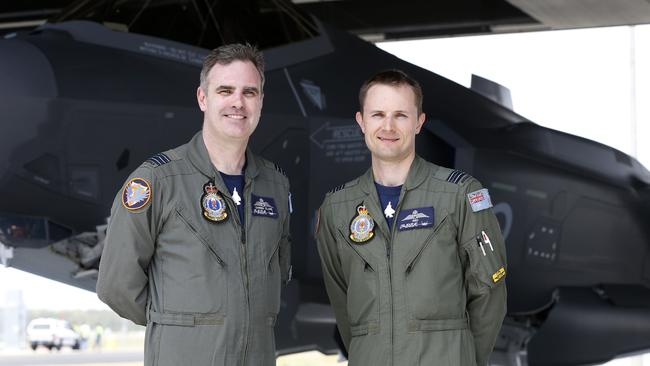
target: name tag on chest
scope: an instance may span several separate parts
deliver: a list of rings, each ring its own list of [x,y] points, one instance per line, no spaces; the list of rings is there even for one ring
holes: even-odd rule
[[[278,217],[277,207],[273,198],[269,197],[258,196],[254,194],[251,194],[251,205],[252,215],[257,216],[276,218]]]
[[[397,225],[398,231],[402,231],[429,227],[433,226],[435,220],[433,207],[423,207],[419,208],[401,209],[397,219],[398,220]]]

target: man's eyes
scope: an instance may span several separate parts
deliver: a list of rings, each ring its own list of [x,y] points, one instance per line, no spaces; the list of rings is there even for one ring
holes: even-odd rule
[[[383,113],[374,113],[370,115],[376,118],[381,118],[385,117],[385,114]],[[402,113],[396,113],[394,116],[398,118],[407,118],[408,116],[406,114]]]
[[[231,95],[235,92],[231,89],[220,89],[216,92],[220,95],[226,96]],[[254,90],[245,90],[241,93],[245,96],[250,97],[254,97],[258,95],[258,92]]]

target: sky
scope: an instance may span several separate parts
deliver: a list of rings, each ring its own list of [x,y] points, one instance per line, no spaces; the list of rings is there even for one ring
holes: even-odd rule
[[[434,72],[465,86],[470,87],[471,73],[494,81],[510,89],[514,108],[517,113],[540,125],[591,139],[609,145],[635,157],[650,168],[650,147],[640,137],[650,135],[650,38],[650,25],[615,27],[446,38],[425,40],[378,43],[379,47],[407,61]]]
[[[563,31],[540,32],[379,43],[379,47],[405,60],[442,75],[462,85],[469,86],[472,73],[495,81],[509,88],[511,92],[515,111],[538,124],[605,143],[638,158],[646,167],[650,167],[650,144],[644,144],[640,136],[650,136],[650,71],[650,26],[635,26]],[[17,270],[0,266],[0,309],[6,301],[5,292],[10,289],[21,288],[24,304],[29,309],[41,309],[45,303],[49,309],[109,309],[91,292],[81,290]]]

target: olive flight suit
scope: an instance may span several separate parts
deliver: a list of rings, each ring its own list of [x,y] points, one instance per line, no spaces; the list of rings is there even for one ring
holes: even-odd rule
[[[505,246],[496,217],[492,211],[488,193],[477,180],[462,172],[437,166],[416,156],[401,191],[391,230],[384,218],[375,187],[372,170],[328,194],[320,209],[316,235],[326,287],[342,337],[348,351],[350,366],[430,366],[467,366],[486,365],[506,312]]]
[[[242,227],[236,206],[219,173],[211,163],[202,136],[199,132],[189,143],[152,157],[133,172],[114,202],[100,266],[97,288],[98,296],[121,316],[146,327],[145,365],[168,366],[202,366],[275,365],[274,326],[280,306],[281,283],[288,281],[290,270],[289,212],[290,208],[288,179],[277,166],[247,151],[243,197],[245,219]]]

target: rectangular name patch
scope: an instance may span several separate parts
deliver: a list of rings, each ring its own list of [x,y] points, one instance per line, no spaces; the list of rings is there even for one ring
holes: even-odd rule
[[[423,207],[421,208],[417,208],[405,209],[401,210],[397,218],[397,223],[398,231],[402,231],[422,228],[429,227],[433,226],[435,218],[434,215],[434,207]]]
[[[489,193],[487,189],[485,188],[467,194],[467,196],[473,212],[478,212],[485,209],[493,207]]]
[[[273,198],[269,197],[258,196],[254,194],[251,194],[251,204],[252,214],[255,216],[260,216],[276,218],[278,217],[277,207]]]
[[[492,275],[492,279],[494,283],[497,283],[500,279],[504,277],[506,273],[504,267],[502,267]]]

